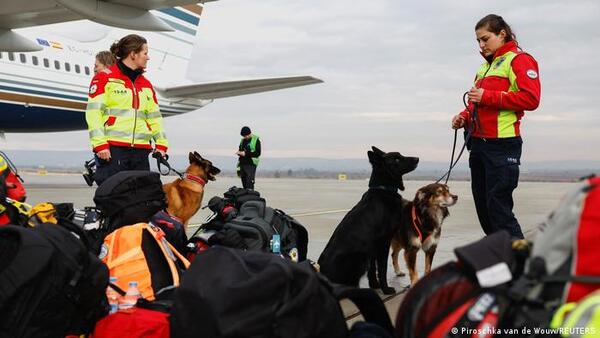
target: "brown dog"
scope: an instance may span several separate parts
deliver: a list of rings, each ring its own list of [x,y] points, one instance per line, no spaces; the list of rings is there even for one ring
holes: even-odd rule
[[[433,259],[440,238],[442,222],[449,215],[448,208],[457,202],[458,197],[450,193],[448,186],[444,184],[434,183],[423,187],[418,190],[413,201],[403,200],[403,210],[400,224],[395,232],[391,243],[392,251],[392,261],[395,273],[399,276],[405,275],[400,269],[398,263],[398,255],[400,250],[404,248],[404,257],[409,273],[411,285],[414,285],[418,279],[418,274],[416,268],[416,259],[418,251],[421,249],[425,252],[425,275],[430,272]]]
[[[166,195],[168,203],[167,212],[171,215],[180,219],[186,228],[189,220],[193,217],[200,208],[204,192],[204,186],[209,181],[214,181],[216,175],[221,172],[217,167],[213,166],[211,161],[204,159],[201,155],[196,152],[189,152],[189,165],[185,171],[183,178],[179,178],[172,182],[163,185],[163,189]]]

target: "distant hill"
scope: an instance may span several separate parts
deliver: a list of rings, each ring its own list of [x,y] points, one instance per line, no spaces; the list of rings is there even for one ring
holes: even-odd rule
[[[259,174],[265,174],[272,172],[285,174],[290,171],[299,172],[355,173],[361,176],[367,175],[370,171],[370,166],[367,159],[334,159],[312,158],[261,158]],[[36,168],[41,165],[50,170],[69,171],[82,171],[84,161],[91,159],[91,153],[84,151],[5,151],[17,167]],[[600,161],[545,161],[541,162],[527,162],[521,167],[522,177],[533,179],[558,179],[565,178],[569,179],[589,174],[593,172],[600,172]],[[409,176],[413,178],[441,176],[448,168],[448,162],[420,161],[418,169]],[[235,157],[205,155],[205,156],[226,173],[234,173],[236,162]],[[468,164],[465,156],[454,169],[453,178],[468,179]],[[188,163],[187,155],[174,155],[169,161],[173,167],[182,169],[186,167]]]

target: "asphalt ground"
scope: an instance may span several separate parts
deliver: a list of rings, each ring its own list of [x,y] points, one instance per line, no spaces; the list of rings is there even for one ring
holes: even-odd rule
[[[368,186],[368,180],[353,180],[343,181],[319,179],[259,178],[255,187],[267,201],[268,206],[280,209],[293,216],[306,227],[309,233],[309,244],[308,257],[316,261],[334,230],[347,211],[357,203]],[[451,181],[449,185],[452,193],[459,196],[458,203],[449,209],[450,215],[443,224],[441,238],[433,264],[434,268],[454,259],[453,249],[480,239],[484,235],[478,223],[470,190],[470,183],[462,181],[458,182]],[[537,226],[559,202],[564,193],[573,187],[576,183],[534,182],[521,182],[514,194],[515,205],[514,210],[527,238],[533,236]],[[87,186],[80,175],[64,174],[50,174],[42,176],[31,174],[23,174],[28,195],[27,203],[35,204],[41,202],[72,202],[76,207],[93,206],[93,196],[95,189]],[[398,308],[409,285],[408,277],[395,277],[390,260],[388,270],[388,281],[398,292],[395,296],[384,298],[390,317],[395,319]],[[208,183],[205,188],[204,204],[213,196],[221,196],[231,186],[241,186],[239,179],[232,177],[219,177],[216,181]],[[424,181],[405,181],[406,189],[402,194],[404,198],[412,199],[417,189],[432,182]],[[210,210],[204,209],[192,218],[188,232],[192,232],[210,216]],[[352,304],[342,301],[342,307],[350,323],[361,318]],[[423,255],[419,254],[417,261],[418,272],[422,274],[424,264]],[[165,183],[174,180],[175,176],[162,178]],[[367,287],[366,279],[362,278],[360,287]],[[406,271],[402,260],[399,265]]]

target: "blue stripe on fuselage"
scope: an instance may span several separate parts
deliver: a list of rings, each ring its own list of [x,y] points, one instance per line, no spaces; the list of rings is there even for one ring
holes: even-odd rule
[[[199,18],[192,15],[184,12],[175,8],[167,8],[163,9],[160,9],[159,11],[166,14],[177,18],[187,22],[195,26],[199,25]]]
[[[23,132],[52,132],[61,131],[84,130],[88,128],[85,119],[85,113],[82,111],[64,110],[66,109],[21,105],[23,104],[15,104],[0,102],[0,131],[18,133]],[[165,109],[161,112],[177,115],[184,113],[182,112]]]
[[[76,111],[53,108],[33,106],[27,106],[20,104],[13,104],[0,102],[0,131],[5,132],[48,132],[78,130],[87,129],[84,112]]]

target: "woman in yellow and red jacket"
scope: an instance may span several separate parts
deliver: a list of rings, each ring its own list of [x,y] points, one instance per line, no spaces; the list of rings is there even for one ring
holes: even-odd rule
[[[513,202],[512,193],[518,184],[519,169],[522,144],[520,133],[520,121],[526,110],[535,110],[539,105],[541,93],[538,65],[532,56],[520,50],[515,36],[510,27],[501,16],[490,14],[481,19],[475,26],[475,30],[481,53],[485,60],[477,72],[474,85],[468,93],[469,103],[467,108],[453,118],[451,126],[455,129],[466,127],[470,135],[470,152],[471,186],[477,213],[481,225],[486,235],[501,230],[509,232],[513,238],[523,238],[521,228],[513,212]]]
[[[97,168],[95,178],[98,186],[109,177],[122,170],[150,170],[148,156],[154,146],[155,150],[165,157],[168,144],[162,125],[162,118],[154,90],[151,84],[143,75],[144,70],[149,59],[147,41],[141,36],[133,34],[124,37],[112,45],[110,49],[117,59],[117,63],[104,71],[97,73],[92,80],[89,90],[89,96],[86,112],[86,118],[91,144],[96,155]]]

